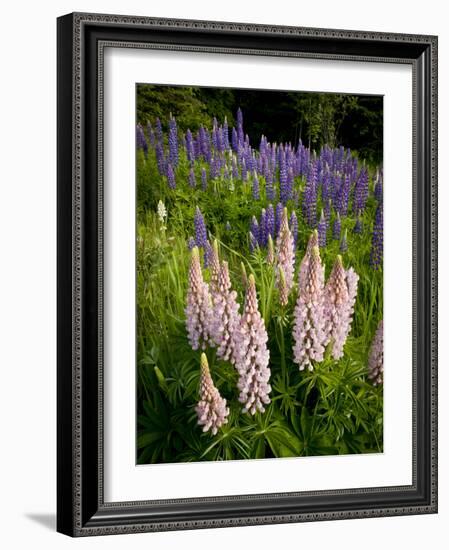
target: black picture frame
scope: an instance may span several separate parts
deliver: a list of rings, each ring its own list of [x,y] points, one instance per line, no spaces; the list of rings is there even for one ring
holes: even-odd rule
[[[353,518],[437,512],[437,37],[431,36],[166,19],[96,14],[74,13],[59,18],[57,22],[58,140],[58,223],[58,297],[58,402],[57,530],[70,536],[79,536]],[[103,498],[102,319],[102,230],[102,48],[107,42],[123,47],[157,45],[168,48],[262,55],[291,55],[329,59],[407,63],[413,70],[413,202],[413,382],[413,484],[406,486],[274,494],[264,494],[263,486],[259,495],[156,501],[131,502],[105,503]]]

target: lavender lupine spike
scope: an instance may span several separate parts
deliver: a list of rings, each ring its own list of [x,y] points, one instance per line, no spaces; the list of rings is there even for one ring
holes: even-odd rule
[[[239,374],[239,380],[237,386],[240,391],[239,400],[244,406],[243,411],[253,415],[258,411],[263,413],[266,405],[270,403],[269,395],[271,388],[269,381],[271,373],[269,366],[269,359],[270,355],[267,345],[268,337],[264,322],[259,312],[254,275],[250,274],[246,291],[244,310],[238,327],[235,333],[235,366]]]
[[[343,253],[347,252],[348,248],[347,235],[347,229],[346,229],[340,242],[340,252]]]
[[[194,162],[195,160],[195,151],[192,133],[191,132],[189,128],[186,132],[186,152],[187,158],[190,162]]]
[[[269,170],[266,175],[266,196],[267,200],[274,201],[275,197],[275,191],[273,183],[273,171]]]
[[[168,142],[169,148],[169,161],[172,166],[176,167],[178,163],[179,159],[178,146],[178,141],[177,126],[175,118],[170,115],[169,124]]]
[[[319,246],[318,238],[318,234],[317,230],[313,230],[309,238],[305,253],[300,265],[299,272],[299,292],[302,292],[305,288],[308,270],[311,256],[313,248]]]
[[[318,225],[318,233],[319,247],[321,248],[325,248],[327,243],[327,234],[326,236],[327,230],[327,224],[323,209],[322,211],[321,209],[321,216]]]
[[[155,136],[159,144],[162,144],[163,142],[163,133],[162,126],[161,122],[159,118],[156,118],[155,125]]]
[[[189,185],[191,188],[195,188],[196,186],[196,182],[195,173],[193,167],[191,167],[189,173]]]
[[[146,158],[148,154],[148,144],[144,134],[144,132],[142,127],[139,123],[136,128],[136,140],[137,148],[143,150],[144,154]]]
[[[363,167],[360,172],[355,184],[354,193],[354,211],[359,213],[365,209],[366,203],[368,196],[368,173],[367,168]]]
[[[189,283],[187,295],[187,306],[185,310],[186,318],[186,326],[189,342],[193,350],[204,349],[212,342],[210,334],[210,330],[212,318],[212,305],[208,285],[203,279],[200,262],[199,248],[195,246],[192,250],[190,267],[189,272]]]
[[[176,183],[175,176],[173,168],[171,164],[168,164],[167,169],[167,177],[168,185],[170,189],[176,189]]]
[[[383,320],[381,320],[378,325],[376,332],[371,345],[368,363],[369,372],[368,377],[372,382],[374,386],[378,385],[383,383],[383,372],[384,368],[383,363]]]
[[[188,240],[187,246],[188,244],[188,248],[191,252],[196,245],[195,239],[191,236],[190,236]]]
[[[166,167],[164,151],[163,144],[159,142],[157,142],[155,149],[156,155],[156,159],[158,170],[161,176],[162,175],[166,175]]]
[[[275,225],[275,235],[276,237],[279,233],[280,228],[282,219],[284,206],[283,206],[282,202],[278,202],[276,206]]]
[[[358,276],[352,268],[347,271],[344,269],[341,256],[338,255],[333,267],[325,288],[326,335],[326,344],[330,342],[332,347],[331,353],[333,358],[337,360],[343,357],[343,349],[351,327],[354,305],[357,293]]]
[[[199,395],[200,399],[195,409],[198,420],[198,425],[203,427],[203,432],[211,431],[212,435],[216,435],[219,428],[228,422],[229,409],[226,405],[226,399],[222,397],[213,382],[210,372],[206,355],[202,352],[201,357],[201,369]]]
[[[266,260],[269,265],[273,265],[275,261],[275,255],[273,239],[272,238],[270,233],[268,236],[267,251],[267,255]]]
[[[250,227],[250,231],[258,243],[259,243],[259,235],[260,227],[258,222],[255,216],[253,216],[251,220]]]
[[[258,247],[259,246],[258,241],[252,232],[250,230],[249,235],[249,245],[250,251],[251,253],[255,251]]]
[[[260,218],[259,229],[259,236],[258,240],[261,247],[265,247],[267,244],[268,235],[267,228],[266,210],[262,209]]]
[[[204,192],[207,188],[207,173],[205,168],[203,167],[201,170],[201,181],[202,189]]]
[[[229,274],[228,263],[223,261],[220,268],[216,288],[212,295],[213,305],[213,320],[211,333],[217,346],[217,355],[221,360],[234,362],[234,334],[240,322],[239,305],[236,299],[238,294],[232,289]]]
[[[293,348],[294,362],[299,365],[299,370],[309,369],[314,370],[312,361],[321,362],[323,358],[326,335],[325,331],[326,321],[324,306],[324,269],[321,263],[318,246],[314,246],[311,251],[303,286],[300,290],[294,311],[294,321],[293,334],[294,344]]]
[[[383,258],[383,204],[384,203],[380,202],[377,207],[375,217],[372,239],[370,257],[370,265],[376,270],[382,268]]]
[[[287,296],[293,287],[295,255],[294,248],[294,240],[288,224],[288,215],[287,208],[284,208],[282,218],[281,225],[277,239],[276,246],[276,253],[278,269],[277,273],[276,284],[277,288],[280,290],[281,281],[280,280],[280,267],[283,271],[287,290]]]
[[[151,146],[154,147],[155,145],[155,136],[153,128],[150,121],[147,121],[147,133]]]
[[[201,211],[197,205],[195,212],[194,220],[195,234],[195,240],[198,247],[205,247],[208,241],[207,234],[206,226],[203,215],[202,215]]]
[[[341,232],[341,221],[339,212],[337,212],[336,217],[333,224],[333,228],[332,235],[334,240],[340,240]]]
[[[273,206],[270,202],[266,210],[266,228],[267,238],[269,234],[273,239],[275,236],[275,215]]]

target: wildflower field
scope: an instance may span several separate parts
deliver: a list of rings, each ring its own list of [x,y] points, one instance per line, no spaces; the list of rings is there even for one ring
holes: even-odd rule
[[[382,159],[369,154],[369,149],[352,150],[338,141],[338,126],[357,114],[358,99],[350,96],[328,98],[323,94],[299,94],[289,97],[299,113],[305,112],[299,137],[286,141],[274,115],[251,126],[251,139],[246,131],[247,115],[230,93],[212,96],[207,102],[195,88],[147,87],[137,91],[139,112],[136,133],[137,220],[137,459],[139,464],[212,460],[227,460],[383,452],[383,186]],[[366,143],[368,130],[361,128],[359,143]],[[235,112],[225,110],[223,104],[236,106]],[[369,121],[374,115],[366,109],[365,115]],[[288,115],[289,102],[284,100],[284,110]]]

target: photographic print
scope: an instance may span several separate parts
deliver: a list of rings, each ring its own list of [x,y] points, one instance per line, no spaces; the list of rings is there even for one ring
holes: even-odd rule
[[[383,453],[383,100],[381,96],[155,85],[142,83],[136,86],[136,319],[137,464],[145,464],[376,453]]]

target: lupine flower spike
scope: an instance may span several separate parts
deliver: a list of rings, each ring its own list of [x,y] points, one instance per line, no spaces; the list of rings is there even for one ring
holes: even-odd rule
[[[326,338],[326,344],[330,342],[332,347],[331,353],[333,358],[337,360],[343,357],[343,349],[348,335],[350,331],[359,278],[352,268],[347,271],[343,268],[342,257],[338,255],[328,280],[325,287]]]
[[[206,355],[202,352],[201,360],[200,388],[199,389],[200,399],[195,409],[197,414],[198,421],[198,425],[203,427],[203,432],[211,431],[212,435],[216,435],[219,428],[228,422],[229,409],[226,405],[226,399],[222,398],[218,390],[214,384],[210,372],[208,362]]]
[[[310,235],[305,254],[301,262],[299,272],[299,291],[301,292],[305,287],[306,280],[312,249],[319,246],[318,239],[318,233],[315,229]]]
[[[368,363],[369,372],[368,377],[372,382],[374,386],[382,384],[383,380],[383,319],[379,323],[374,337],[372,343],[369,356]]]
[[[235,333],[235,366],[239,374],[239,380],[237,386],[240,391],[239,400],[244,406],[242,412],[248,412],[253,415],[258,411],[263,413],[266,405],[270,403],[269,395],[271,388],[269,381],[271,373],[269,366],[269,351],[267,347],[268,336],[265,327],[264,321],[259,312],[254,275],[250,273],[246,293],[244,309],[239,325]]]
[[[212,297],[213,303],[213,316],[212,335],[217,346],[217,356],[222,360],[234,362],[234,338],[235,332],[240,322],[239,306],[236,300],[237,296],[237,292],[231,289],[231,283],[229,275],[228,263],[223,260],[219,273],[217,288]]]
[[[211,292],[214,293],[218,291],[218,282],[220,270],[220,262],[218,250],[218,243],[216,238],[213,243],[210,261],[210,270],[211,275],[210,282]]]
[[[288,221],[288,215],[287,208],[284,208],[278,237],[277,238],[277,263],[278,267],[276,284],[279,291],[281,287],[280,269],[283,269],[284,279],[284,293],[287,292],[287,297],[293,286],[294,268],[295,257],[293,236],[289,228]]]
[[[212,305],[208,285],[203,279],[200,262],[199,248],[196,246],[192,249],[189,273],[189,283],[187,295],[187,306],[185,310],[186,318],[186,326],[189,342],[193,350],[204,349],[212,342],[210,335],[210,330],[212,318]]]
[[[324,269],[321,262],[318,246],[313,246],[304,276],[303,284],[300,290],[294,312],[294,323],[293,332],[294,344],[293,348],[294,362],[299,365],[299,370],[309,369],[314,370],[312,361],[321,362],[323,358],[326,335],[325,330],[324,289]]]

